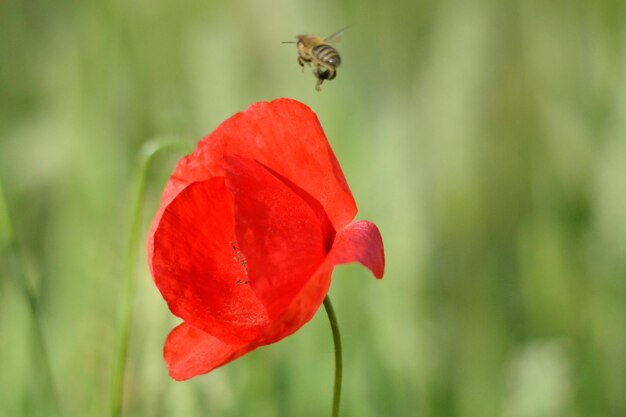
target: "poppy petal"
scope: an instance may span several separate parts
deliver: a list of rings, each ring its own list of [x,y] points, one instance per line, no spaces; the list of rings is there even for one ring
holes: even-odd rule
[[[368,221],[361,220],[350,223],[343,229],[337,233],[334,243],[324,262],[320,267],[319,272],[330,270],[337,265],[349,263],[357,261],[369,269],[379,279],[383,277],[385,265],[384,248],[381,235],[376,225]]]
[[[280,316],[312,277],[326,255],[325,240],[319,220],[314,210],[296,193],[260,164],[252,160],[237,155],[225,158],[226,185],[234,198],[235,228],[238,243],[247,261],[249,283],[256,295],[265,305],[271,321]]]
[[[185,380],[208,372],[233,360],[245,354],[254,349],[246,344],[228,344],[217,338],[185,322],[184,322],[171,331],[167,338],[164,348],[164,356],[171,377],[179,381]]]
[[[218,177],[208,180],[191,184],[177,196],[165,210],[154,236],[154,250],[151,263],[154,280],[173,313],[193,325],[229,343],[245,342],[255,338],[268,322],[266,310],[249,285],[245,285],[247,274],[240,260],[241,254],[237,246],[233,213],[233,200],[224,183],[224,178]]]
[[[345,226],[355,217],[357,210],[355,202],[340,166],[330,146],[316,115],[309,107],[293,99],[283,98],[268,102],[253,103],[247,110],[236,114],[222,123],[210,134],[201,140],[193,153],[180,160],[164,191],[161,206],[166,205],[183,189],[190,183],[205,180],[214,176],[223,176],[223,161],[225,155],[239,155],[259,162],[289,179],[303,189],[321,203],[336,230]]]
[[[274,171],[270,167],[262,166],[267,170],[295,193],[301,197],[309,206],[314,212],[320,224],[325,241],[326,248],[327,252],[331,248],[336,232],[327,214],[319,201],[304,190],[285,177]]]
[[[258,343],[264,345],[276,342],[300,329],[302,326],[312,319],[322,303],[330,287],[332,270],[327,272],[318,273],[313,276],[302,290],[294,299],[289,306],[280,317],[269,325],[258,339]]]

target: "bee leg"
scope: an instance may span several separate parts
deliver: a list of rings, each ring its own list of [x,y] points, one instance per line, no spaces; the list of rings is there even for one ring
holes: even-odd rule
[[[336,76],[336,70],[328,70],[326,74],[325,79],[329,80],[333,80]]]
[[[316,91],[321,91],[321,85],[323,82],[325,78],[325,73],[324,71],[320,71],[320,67],[316,66],[313,70],[313,75],[317,78],[317,82],[315,87]]]
[[[304,71],[304,67],[305,63],[303,59],[299,56],[298,55],[297,60],[298,64],[301,66],[302,70],[302,72]]]

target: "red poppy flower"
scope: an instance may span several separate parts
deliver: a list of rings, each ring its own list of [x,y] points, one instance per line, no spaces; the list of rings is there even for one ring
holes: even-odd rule
[[[290,99],[279,99],[271,102],[256,103],[222,123],[213,133],[201,140],[193,153],[180,160],[163,193],[161,205],[152,224],[148,240],[148,261],[154,281],[173,314],[185,320],[169,334],[164,349],[165,359],[173,379],[182,380],[205,373],[261,346],[273,343],[293,333],[312,318],[328,291],[334,265],[358,261],[370,269],[377,278],[381,278],[384,270],[384,254],[381,236],[376,226],[368,221],[352,221],[357,211],[355,202],[334,154],[314,113],[306,105]]]

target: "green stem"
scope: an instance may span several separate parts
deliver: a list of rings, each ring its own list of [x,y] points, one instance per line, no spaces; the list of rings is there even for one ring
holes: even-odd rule
[[[332,413],[332,417],[338,417],[339,413],[342,381],[342,350],[340,334],[338,323],[331,301],[327,294],[323,303],[329,320],[332,332],[335,351],[335,377],[333,393]]]
[[[122,413],[122,400],[124,388],[124,378],[128,348],[129,336],[131,325],[135,284],[134,279],[134,271],[137,264],[138,245],[140,236],[141,214],[148,172],[155,157],[161,152],[178,150],[189,152],[189,145],[176,140],[153,140],[148,142],[141,148],[139,156],[139,165],[136,173],[131,210],[131,218],[130,229],[127,246],[127,254],[124,273],[124,287],[122,297],[120,320],[118,328],[118,344],[115,356],[115,361],[112,372],[111,386],[110,413],[111,417],[119,417]]]
[[[37,355],[41,365],[42,377],[47,388],[52,408],[52,415],[56,416],[60,416],[60,408],[47,347],[45,341],[44,334],[36,285],[36,277],[30,276],[26,261],[26,257],[16,237],[12,223],[7,201],[1,181],[0,182],[0,249],[6,249],[14,261],[16,280],[27,302],[33,326],[33,340]]]
[[[3,189],[2,183],[0,180],[0,236],[1,242],[3,247],[10,248],[15,248],[17,242],[16,241],[12,226],[11,218],[9,212],[7,201]]]

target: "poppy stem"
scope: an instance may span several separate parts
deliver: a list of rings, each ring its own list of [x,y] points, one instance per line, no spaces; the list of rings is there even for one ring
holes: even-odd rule
[[[137,263],[138,246],[141,226],[141,214],[148,173],[154,159],[160,152],[180,150],[189,153],[190,145],[174,140],[151,140],[144,144],[139,153],[138,169],[135,175],[130,228],[128,238],[126,260],[124,275],[124,285],[117,336],[118,344],[115,355],[111,379],[110,413],[111,417],[118,417],[122,415],[122,402],[124,387],[124,378],[132,316],[134,293],[135,289],[134,274]]]
[[[41,362],[42,377],[48,390],[48,394],[52,409],[51,415],[60,416],[60,407],[48,351],[45,341],[37,287],[38,278],[27,263],[27,258],[15,234],[7,201],[1,181],[0,182],[0,250],[7,250],[14,262],[10,263],[14,266],[16,280],[27,302],[33,326],[33,336],[36,349],[35,354]]]
[[[342,349],[339,326],[332,303],[328,295],[326,295],[323,303],[329,320],[332,332],[335,351],[335,377],[333,393],[332,413],[332,417],[338,417],[339,415],[340,402],[342,382]]]

